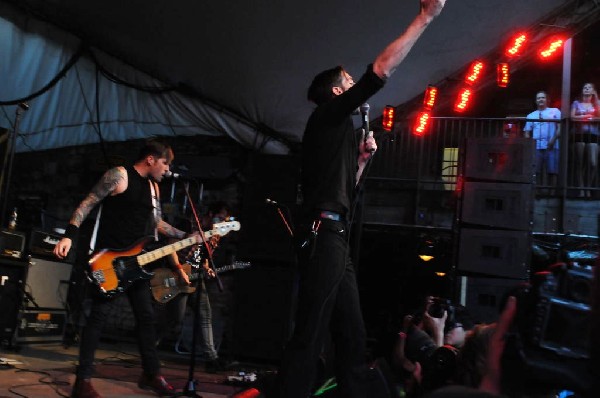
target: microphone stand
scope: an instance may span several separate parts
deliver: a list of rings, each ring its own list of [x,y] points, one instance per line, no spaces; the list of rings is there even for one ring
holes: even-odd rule
[[[196,386],[197,382],[194,380],[194,376],[196,364],[196,355],[197,337],[200,325],[200,292],[199,290],[201,286],[200,281],[200,274],[196,281],[196,287],[194,299],[194,309],[192,335],[192,344],[190,356],[190,363],[188,369],[188,379],[185,387],[183,391],[174,395],[176,397],[182,396],[189,397],[203,397],[196,393]],[[206,250],[209,261],[210,268],[215,269],[212,257],[212,250],[206,239],[195,207],[190,195],[188,184],[184,184],[184,189],[186,196],[193,214],[195,223],[202,239],[202,243]],[[215,276],[220,291],[223,291],[222,282],[215,271]],[[199,272],[203,272],[200,268]]]

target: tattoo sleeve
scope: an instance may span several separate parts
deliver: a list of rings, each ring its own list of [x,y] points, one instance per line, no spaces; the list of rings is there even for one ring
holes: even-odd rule
[[[159,221],[157,225],[158,231],[159,233],[168,237],[176,238],[181,239],[185,237],[186,233],[172,226],[163,220],[159,220]]]
[[[124,170],[121,168],[114,168],[107,171],[93,188],[92,190],[80,204],[74,212],[69,223],[79,227],[95,206],[116,189],[118,185],[125,177]]]

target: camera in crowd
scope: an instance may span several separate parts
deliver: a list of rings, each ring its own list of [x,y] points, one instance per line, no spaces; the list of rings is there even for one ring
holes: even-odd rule
[[[539,272],[534,275],[531,284],[519,288],[516,293],[518,304],[516,323],[517,333],[508,341],[507,354],[520,361],[519,373],[523,377],[527,374],[541,385],[572,389],[578,391],[587,391],[591,382],[590,362],[591,342],[591,310],[593,275],[591,267],[574,265],[568,266],[562,263],[554,266],[549,271]]]
[[[447,313],[446,322],[450,322],[454,321],[455,315],[455,307],[449,299],[442,298],[438,297],[431,297],[431,303],[428,308],[427,312],[431,317],[438,318],[442,318],[446,310]]]

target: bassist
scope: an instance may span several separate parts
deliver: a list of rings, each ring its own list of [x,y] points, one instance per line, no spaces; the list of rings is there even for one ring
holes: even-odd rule
[[[74,212],[66,229],[65,236],[56,245],[54,252],[57,257],[64,258],[68,253],[81,224],[97,204],[102,203],[96,243],[97,248],[123,249],[146,236],[160,234],[174,238],[183,238],[186,234],[168,224],[162,219],[158,195],[157,183],[162,180],[173,159],[173,153],[170,147],[159,140],[151,139],[144,144],[133,166],[127,167],[116,167],[107,171]],[[141,279],[134,282],[126,291],[136,319],[138,338],[143,370],[138,386],[143,389],[151,390],[160,395],[172,395],[176,390],[160,375],[160,364],[155,346],[156,336],[151,295],[148,280]],[[82,334],[76,379],[71,397],[88,398],[100,397],[90,382],[93,372],[93,361],[104,321],[111,308],[111,300],[96,294],[92,299],[92,307]],[[189,282],[187,275],[183,270],[178,270],[181,279]]]

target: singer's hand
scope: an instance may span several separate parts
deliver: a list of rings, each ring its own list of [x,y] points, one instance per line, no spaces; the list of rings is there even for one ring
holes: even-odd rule
[[[438,16],[441,12],[445,4],[446,0],[420,0],[421,10],[421,14],[422,14],[430,18],[434,18]]]
[[[363,138],[359,147],[360,158],[365,160],[369,158],[377,149],[377,145],[375,140],[373,136],[373,131],[370,131],[365,140],[364,135],[364,130],[363,133]]]

